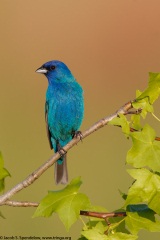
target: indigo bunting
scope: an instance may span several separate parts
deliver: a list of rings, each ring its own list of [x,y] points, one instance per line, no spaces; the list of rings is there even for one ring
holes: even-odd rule
[[[83,92],[82,88],[78,83],[68,68],[64,63],[60,61],[54,60],[46,63],[36,70],[37,73],[42,73],[47,77],[48,81],[48,88],[46,93],[45,116],[46,121],[47,133],[51,149],[53,148],[55,152],[62,150],[65,145],[73,138],[78,131],[82,122],[84,113],[84,107]],[[55,180],[56,184],[60,183],[65,184],[68,182],[68,175],[66,158],[66,154],[61,156],[55,164]]]

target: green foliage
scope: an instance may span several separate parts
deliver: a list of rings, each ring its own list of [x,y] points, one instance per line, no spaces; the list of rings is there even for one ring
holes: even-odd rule
[[[119,117],[117,117],[111,120],[108,124],[108,125],[112,125],[121,127],[122,128],[122,132],[128,137],[128,136],[130,132],[130,127],[129,125],[130,123],[127,119],[123,114],[119,114]]]
[[[136,93],[136,101],[132,104],[135,109],[143,108],[142,109],[141,115],[144,119],[145,118],[148,112],[153,112],[153,107],[152,105],[159,96],[160,94],[160,73],[149,73],[149,78],[148,87],[142,92],[139,91],[139,89]]]
[[[148,112],[152,113],[153,111],[153,107],[150,102],[149,100],[151,99],[147,96],[143,98],[142,99],[143,94],[138,90],[136,92],[136,101],[132,103],[133,107],[136,109],[142,109],[141,114],[142,117],[145,118]]]
[[[147,205],[143,204],[138,204],[140,205],[128,205],[127,208],[127,216],[125,220],[126,224],[128,228],[131,232],[133,234],[137,234],[140,229],[144,229],[148,230],[152,232],[160,232],[160,221],[156,218],[155,213],[153,210],[149,209]]]
[[[112,230],[110,231],[108,227],[108,230],[107,227],[102,222],[98,222],[93,226],[92,226],[88,229],[86,228],[85,230],[85,227],[81,233],[84,238],[79,238],[82,240],[82,239],[97,240],[121,240],[119,239],[126,240],[133,240],[137,239],[137,237],[136,235],[132,235],[127,233],[119,232],[115,232]],[[109,232],[107,234],[107,229]]]
[[[96,239],[105,240],[109,238],[103,233],[106,231],[106,227],[104,226],[102,222],[98,222],[97,224],[96,222],[96,225],[89,228],[87,227],[85,227],[81,233],[83,237],[84,236],[87,239],[95,240]]]
[[[159,203],[160,197],[160,178],[159,174],[152,172],[147,169],[141,168],[143,169],[132,169],[128,170],[129,173],[135,180],[133,184],[130,188],[128,192],[128,195],[126,200],[125,205],[126,206],[130,204],[142,203],[143,202],[147,203],[149,207],[150,208],[158,214],[160,215],[160,207]]]
[[[4,190],[5,186],[5,178],[8,176],[10,176],[10,174],[6,168],[4,168],[4,162],[3,157],[1,151],[0,153],[0,192],[2,192]]]
[[[131,120],[132,126],[136,131],[137,129],[137,131],[142,129],[142,127],[140,121],[140,114],[134,114],[131,116]]]
[[[160,73],[149,73],[149,78],[148,87],[138,96],[137,101],[139,102],[140,100],[148,98],[149,99],[149,103],[152,104],[153,104],[155,100],[159,97],[160,93]]]
[[[130,164],[134,167],[139,168],[146,166],[150,167],[152,170],[160,172],[160,142],[155,140],[156,134],[153,128],[152,128],[147,124],[143,127],[142,131],[130,133],[130,136],[132,139],[133,144],[131,149],[128,151],[127,155],[126,162]]]
[[[76,179],[72,180],[70,184],[63,189],[59,191],[49,191],[48,195],[41,201],[33,217],[44,216],[44,217],[48,217],[52,215],[52,213],[58,213],[59,217],[65,226],[68,231],[71,226],[79,217],[80,210],[84,210],[90,207],[90,202],[87,196],[84,194],[78,192],[81,184],[82,184],[80,177],[76,178]]]

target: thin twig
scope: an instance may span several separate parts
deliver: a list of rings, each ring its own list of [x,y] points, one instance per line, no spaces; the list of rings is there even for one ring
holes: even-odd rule
[[[117,212],[105,213],[101,212],[103,213],[98,212],[84,211],[80,211],[80,215],[91,217],[101,218],[105,220],[108,218],[113,217],[123,217],[127,216],[126,213],[127,212]]]
[[[37,169],[26,178],[26,179],[19,183],[10,190],[4,194],[0,196],[0,205],[3,205],[8,200],[15,194],[30,185],[36,180],[50,167],[60,158],[60,154],[58,152],[53,155],[53,156]],[[113,114],[107,117],[100,120],[88,129],[82,133],[83,137],[83,139],[90,135],[90,134],[103,127],[109,122],[116,117],[121,113],[126,115],[132,107],[132,102],[130,101],[123,106]],[[66,152],[79,142],[81,139],[81,137],[80,136],[76,136],[78,137],[74,138],[65,146],[63,148]]]

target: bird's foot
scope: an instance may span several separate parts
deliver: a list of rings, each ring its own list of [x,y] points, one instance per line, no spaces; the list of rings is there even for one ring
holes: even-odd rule
[[[82,142],[83,136],[83,135],[81,131],[74,131],[73,134],[73,138],[75,138],[79,137]]]
[[[59,153],[61,157],[65,155],[66,153],[67,155],[67,151],[62,148],[61,146],[58,150],[58,154]]]

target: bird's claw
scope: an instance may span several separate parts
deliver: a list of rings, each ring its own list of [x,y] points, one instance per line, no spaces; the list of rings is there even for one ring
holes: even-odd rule
[[[58,153],[59,153],[61,157],[65,155],[66,153],[67,155],[67,151],[61,147],[61,148],[58,149]]]
[[[75,131],[73,135],[74,139],[75,138],[79,137],[82,142],[83,136],[83,135],[81,131]]]

